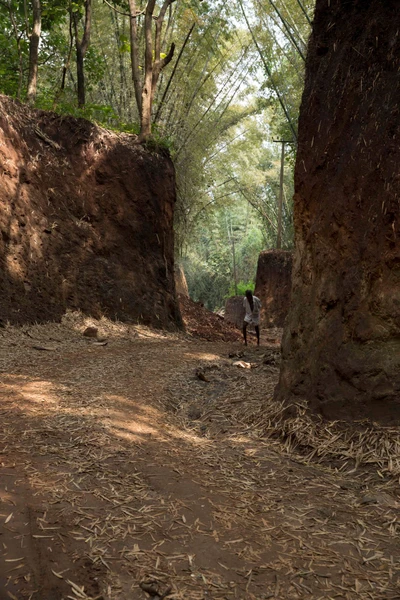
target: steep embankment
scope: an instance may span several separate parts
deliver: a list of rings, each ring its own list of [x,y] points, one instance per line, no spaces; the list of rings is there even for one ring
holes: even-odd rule
[[[275,249],[261,252],[258,260],[256,280],[255,295],[263,299],[263,304],[261,312],[262,323],[267,327],[283,327],[289,309],[291,293],[291,282],[293,254],[289,251]]]
[[[373,0],[366,2],[331,2],[318,0],[307,58],[306,81],[299,122],[299,139],[295,176],[294,216],[296,239],[291,306],[282,343],[283,357],[279,394],[282,399],[291,398],[294,403],[304,398],[315,410],[330,418],[368,418],[385,422],[400,422],[400,214],[399,140],[400,128],[398,93],[398,76],[400,69],[400,42],[398,20],[398,3]]]
[[[152,326],[167,326],[181,321],[176,301],[173,268],[173,216],[175,197],[174,167],[168,157],[148,152],[135,142],[134,136],[113,134],[87,121],[31,109],[0,95],[0,320],[18,323],[59,319],[66,309],[78,309],[97,317],[102,314],[123,320],[141,321]]]

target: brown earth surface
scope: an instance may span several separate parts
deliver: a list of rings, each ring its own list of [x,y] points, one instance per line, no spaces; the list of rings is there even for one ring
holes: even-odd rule
[[[244,300],[244,296],[242,295],[240,296],[235,296],[231,297],[226,300],[225,305],[224,317],[225,321],[234,325],[237,329],[242,329],[245,315]]]
[[[223,317],[209,310],[200,302],[196,302],[184,294],[178,294],[178,300],[181,314],[185,329],[189,334],[209,341],[239,341],[242,337],[241,332],[232,324],[225,321]]]
[[[293,253],[289,251],[275,249],[261,252],[258,259],[255,290],[255,295],[260,298],[262,303],[261,314],[261,323],[266,327],[283,327],[289,310],[291,294],[291,279],[292,273]]]
[[[291,303],[282,344],[283,356],[279,390],[280,398],[295,403],[304,398],[313,409],[328,418],[356,419],[366,417],[388,424],[400,425],[400,206],[399,147],[400,123],[397,87],[400,68],[399,2],[374,0],[349,2],[332,2],[317,0],[307,57],[305,85],[300,113],[294,201],[295,253],[293,267]]]
[[[321,599],[394,600],[399,597],[398,482],[400,467],[397,432],[374,428],[333,432],[320,423],[312,435],[312,424],[299,414],[291,432],[280,435],[279,414],[282,407],[272,400],[280,361],[279,343],[268,343],[265,331],[260,351],[252,344],[245,350],[239,342],[206,341],[189,336],[88,319],[70,312],[61,323],[0,329],[1,386],[0,391],[0,600],[58,600],[65,599],[143,600],[147,598],[180,600],[267,599]],[[374,435],[390,451],[386,459],[372,443]],[[98,338],[81,336],[86,326],[98,326]],[[307,430],[307,442],[299,443]]]
[[[173,218],[175,199],[175,175],[172,161],[163,153],[148,150],[139,145],[135,136],[106,130],[88,121],[32,109],[0,94],[0,323],[19,324],[59,320],[66,310],[80,310],[97,318],[104,315],[114,319],[166,328],[180,326],[181,322],[175,294]]]

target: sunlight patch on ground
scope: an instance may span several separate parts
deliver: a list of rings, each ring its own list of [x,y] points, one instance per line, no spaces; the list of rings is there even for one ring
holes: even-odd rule
[[[132,442],[145,442],[149,441],[149,437],[160,442],[164,442],[168,440],[176,442],[185,442],[193,446],[202,447],[210,445],[210,441],[193,433],[187,432],[175,427],[162,428],[147,424],[145,420],[141,421],[139,420],[129,421],[111,418],[111,423],[107,424],[109,431],[118,438],[122,438]]]
[[[58,405],[58,399],[54,397],[54,386],[51,382],[47,381],[32,381],[24,385],[19,388],[19,394],[26,400],[33,403],[40,404],[44,402],[48,404]]]
[[[59,403],[53,383],[45,380],[30,380],[29,378],[10,375],[7,375],[8,382],[2,384],[1,395],[6,397],[3,401],[14,403],[15,407],[20,411],[28,411],[35,406],[35,413],[37,413],[37,407],[42,405],[44,413],[48,411],[51,405],[58,408]]]
[[[154,425],[160,417],[158,411],[149,406],[137,405],[126,397],[117,395],[108,395],[104,398],[111,404],[107,408],[107,418],[112,421],[107,423],[108,427],[116,436],[135,441],[141,441],[141,436],[145,436],[154,435],[159,437],[159,429]],[[132,420],[121,419],[121,409],[126,411],[127,407],[132,413]]]
[[[221,356],[217,354],[205,353],[199,352],[189,353],[191,352],[187,352],[184,354],[185,358],[198,360],[211,361],[216,361],[221,359]]]
[[[209,440],[197,434],[163,422],[163,413],[154,407],[136,401],[129,397],[121,395],[101,395],[88,403],[89,397],[84,397],[84,403],[78,403],[73,406],[69,405],[67,410],[63,410],[62,403],[64,388],[46,380],[30,380],[25,377],[9,375],[8,379],[9,383],[3,385],[2,394],[8,395],[16,408],[27,416],[33,413],[36,417],[43,416],[48,418],[52,415],[62,415],[67,413],[69,417],[76,417],[80,419],[93,418],[92,410],[94,406],[98,409],[97,413],[104,427],[117,438],[136,443],[148,441],[149,437],[164,442],[168,440],[182,442],[199,447],[209,446]],[[126,413],[131,415],[133,419],[126,420]],[[209,355],[205,354],[199,356],[211,356],[214,360],[216,355]]]
[[[143,441],[143,436],[151,436],[160,441],[166,441],[169,437],[174,440],[185,441],[193,445],[200,446],[204,446],[209,444],[209,440],[199,436],[194,432],[186,431],[171,425],[166,426],[165,419],[165,414],[152,406],[148,406],[138,403],[127,397],[116,395],[106,395],[103,400],[111,403],[107,406],[103,405],[107,412],[104,415],[103,423],[115,436],[133,441]],[[121,414],[126,415],[127,408],[132,414],[132,420],[121,419]]]
[[[144,325],[123,323],[119,321],[113,321],[104,316],[99,319],[92,317],[88,317],[79,311],[70,311],[68,310],[62,318],[62,324],[70,328],[77,333],[82,333],[87,327],[97,327],[100,337],[105,336],[128,338],[163,340],[167,338],[173,338],[183,334],[180,332],[166,332],[162,330],[158,330],[152,329]]]

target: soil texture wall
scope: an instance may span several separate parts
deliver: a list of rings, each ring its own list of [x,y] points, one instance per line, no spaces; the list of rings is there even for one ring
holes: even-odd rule
[[[174,168],[168,156],[148,152],[135,142],[134,136],[109,132],[87,121],[30,109],[1,95],[0,107],[0,322],[22,323],[58,320],[67,309],[78,309],[97,318],[102,315],[126,321],[138,321],[160,328],[181,322],[175,294],[173,249],[173,217],[175,198]]]
[[[262,324],[266,327],[283,327],[289,308],[291,293],[291,280],[293,256],[291,252],[282,250],[269,250],[260,253],[257,268],[255,294],[262,301],[261,318]]]
[[[238,328],[242,331],[245,314],[244,301],[244,295],[234,296],[227,299],[225,305],[224,318],[226,322],[234,324]]]
[[[400,133],[399,87],[400,60],[399,5],[395,0],[356,0],[352,2],[317,0],[313,32],[309,45],[304,92],[299,125],[299,143],[295,175],[295,220],[296,242],[291,305],[283,340],[283,359],[278,396],[287,399],[305,398],[311,407],[330,418],[368,418],[389,420],[398,419],[400,414]]]

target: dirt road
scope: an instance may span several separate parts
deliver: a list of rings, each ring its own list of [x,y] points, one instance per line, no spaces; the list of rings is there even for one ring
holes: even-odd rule
[[[213,343],[137,328],[125,328],[99,323],[106,331],[107,343],[85,339],[72,323],[0,331],[1,388],[0,393],[0,599],[60,600],[65,599],[143,600],[150,597],[186,600],[330,598],[392,600],[400,597],[397,487],[382,475],[344,463],[334,468],[312,462],[306,465],[299,456],[285,454],[283,444],[260,435],[263,403],[269,404],[278,373],[279,347],[271,340],[258,351],[252,346],[243,357],[239,343]]]

